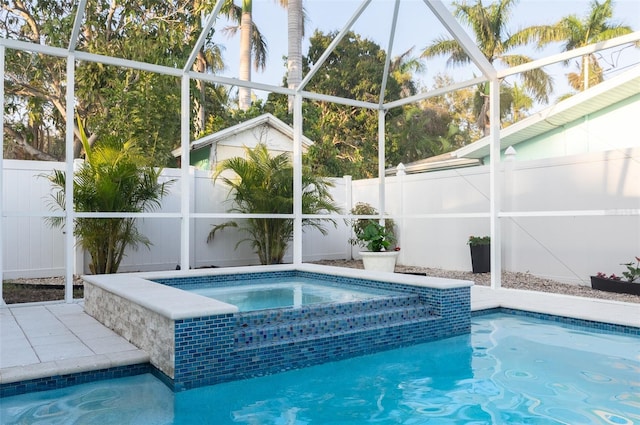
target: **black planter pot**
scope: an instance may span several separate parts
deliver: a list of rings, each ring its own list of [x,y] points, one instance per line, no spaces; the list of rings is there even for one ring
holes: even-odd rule
[[[632,283],[625,281],[603,278],[595,276],[591,276],[591,285],[593,289],[617,293],[624,293],[636,295],[640,295],[640,283]]]
[[[472,262],[472,269],[473,273],[486,273],[491,271],[490,267],[491,261],[490,263],[491,244],[485,245],[470,245],[471,258]]]

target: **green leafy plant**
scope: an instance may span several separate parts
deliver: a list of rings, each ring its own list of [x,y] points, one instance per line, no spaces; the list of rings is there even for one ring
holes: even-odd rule
[[[627,267],[627,271],[622,272],[622,276],[628,281],[626,282],[633,283],[635,280],[640,279],[640,257],[636,256],[635,259],[636,261],[635,266],[633,262],[625,263],[620,264]],[[597,277],[607,279],[613,280],[622,281],[622,277],[612,274],[608,275],[599,271],[596,275]]]
[[[141,212],[154,210],[160,206],[162,197],[166,195],[169,186],[173,180],[159,184],[160,169],[152,167],[149,161],[151,156],[141,150],[133,143],[107,140],[90,145],[81,122],[78,118],[78,125],[86,159],[74,174],[73,189],[74,210],[78,212]],[[74,232],[79,244],[89,252],[92,262],[89,267],[93,274],[116,273],[127,247],[137,248],[139,244],[151,247],[151,241],[138,231],[135,218],[75,218],[74,223]],[[52,196],[54,209],[65,209],[66,173],[55,169],[52,174],[46,176],[53,186]],[[53,227],[64,227],[65,217],[53,217],[47,220]]]
[[[353,245],[358,245],[370,251],[375,252],[386,250],[396,241],[394,230],[394,222],[390,219],[386,219],[383,226],[376,220],[368,218],[352,219],[351,224],[354,233],[354,237],[348,240]],[[366,203],[358,203],[351,209],[351,214],[356,215],[377,215],[377,209]]]
[[[491,242],[490,236],[469,236],[469,238],[467,242],[468,245],[472,246],[485,245],[489,245]]]
[[[246,158],[240,157],[230,158],[220,163],[214,175],[214,179],[220,179],[229,186],[229,197],[232,202],[230,212],[250,214],[291,214],[293,210],[293,169],[288,153],[271,157],[265,144],[259,144],[253,149],[246,149]],[[233,220],[213,226],[206,240],[211,243],[217,232],[229,227],[237,228],[249,236],[239,241],[236,247],[243,242],[249,242],[258,256],[261,264],[281,264],[289,243],[293,237],[293,219],[267,218],[250,218],[241,220]],[[328,191],[332,184],[327,180],[313,176],[309,170],[305,168],[302,179],[302,214],[317,214],[339,211]],[[305,219],[302,226],[318,229],[324,236],[327,232],[324,226],[327,222],[335,224],[335,220],[325,219]],[[232,171],[234,175],[228,178],[225,171]]]
[[[637,279],[640,279],[640,257],[635,257],[636,262],[635,267],[633,262],[625,263],[621,264],[627,267],[627,271],[622,273],[625,278],[627,278],[628,282],[633,282]]]

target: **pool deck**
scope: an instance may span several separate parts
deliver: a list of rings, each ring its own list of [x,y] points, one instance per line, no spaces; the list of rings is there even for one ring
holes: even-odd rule
[[[82,304],[44,303],[0,306],[0,384],[53,376],[145,363],[149,361],[148,354],[137,348],[84,312]],[[505,289],[495,290],[481,286],[473,286],[471,292],[471,307],[473,311],[500,307],[636,327],[640,327],[640,304],[610,301],[537,292]]]

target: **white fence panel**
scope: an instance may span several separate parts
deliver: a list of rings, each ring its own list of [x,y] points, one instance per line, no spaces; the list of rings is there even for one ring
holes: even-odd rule
[[[303,261],[308,262],[322,260],[343,259],[347,259],[351,258],[350,253],[351,247],[347,242],[351,235],[351,227],[341,219],[334,220],[335,226],[328,221],[324,226],[328,233],[327,237],[323,235],[317,230],[312,228],[304,228],[302,241],[303,247]],[[350,188],[346,186],[351,184],[351,179],[341,179],[337,178],[330,180],[334,185],[331,191],[334,201],[339,208],[341,213],[347,213],[351,208]]]
[[[587,284],[590,276],[600,271],[619,274],[625,269],[620,263],[628,262],[640,254],[640,219],[636,213],[640,208],[640,148],[577,155],[559,158],[503,164],[504,197],[502,212],[532,212],[530,217],[505,216],[501,219],[503,268],[510,271],[520,271],[565,282]],[[387,202],[386,212],[397,217],[401,264],[459,270],[471,270],[469,249],[466,243],[469,235],[489,235],[489,166],[476,167],[386,178]],[[353,202],[363,201],[378,206],[377,179],[353,182]],[[616,215],[604,215],[608,211],[615,211]],[[550,216],[535,216],[537,211]],[[595,211],[595,216],[586,216],[590,211]]]
[[[511,184],[511,196],[506,199],[507,207],[516,212],[527,211],[556,211],[601,210],[619,214],[587,217],[580,214],[556,217],[511,217],[501,220],[508,231],[509,238],[505,238],[504,268],[511,270],[526,272],[568,282],[589,283],[589,276],[600,272],[621,274],[625,268],[620,264],[632,261],[635,256],[640,256],[640,217],[629,213],[640,210],[640,148],[600,152],[546,160],[529,161],[515,164]]]
[[[34,161],[3,160],[3,215],[2,221],[3,229],[3,264],[5,278],[32,277],[46,277],[54,275],[64,275],[64,235],[62,229],[49,226],[42,217],[32,215],[46,215],[51,213],[51,190],[49,181],[41,176],[50,174],[54,168],[63,169],[65,164]],[[32,216],[20,215],[26,211],[30,212]]]
[[[503,266],[505,270],[525,272],[566,282],[587,283],[588,276],[600,271],[619,274],[624,268],[621,264],[640,254],[640,149],[636,148],[505,164],[502,229],[503,233]],[[459,270],[471,270],[467,241],[468,235],[489,235],[489,168],[484,166],[386,178],[386,212],[396,220],[401,264]],[[50,186],[46,179],[36,177],[65,166],[58,163],[4,160],[3,262],[5,278],[20,277],[40,277],[64,274],[64,235],[61,229],[51,229],[40,215],[49,213]],[[235,244],[244,237],[232,228],[219,233],[213,242],[206,242],[212,223],[221,223],[222,219],[191,218],[190,267],[226,266],[256,264],[258,260],[249,243]],[[145,218],[138,229],[154,243],[149,251],[144,247],[128,251],[121,271],[173,270],[180,261],[180,218]],[[311,230],[303,233],[303,260],[310,261],[357,256],[358,248],[349,247],[350,228],[341,220],[336,220],[337,228],[327,225],[328,237]],[[208,173],[194,170],[191,175],[191,211],[198,213],[222,213],[228,211],[227,188],[220,183],[213,184]],[[346,214],[356,202],[368,202],[379,210],[378,179],[354,181],[336,178],[332,196]],[[168,169],[163,172],[163,179],[176,179],[162,203],[162,212],[179,212],[181,203],[180,170]],[[583,211],[598,210],[603,215],[587,216]],[[535,212],[540,212],[550,216],[535,216]],[[606,211],[614,211],[616,215],[605,215]],[[284,261],[291,261],[291,252]],[[80,272],[89,272],[86,265]]]

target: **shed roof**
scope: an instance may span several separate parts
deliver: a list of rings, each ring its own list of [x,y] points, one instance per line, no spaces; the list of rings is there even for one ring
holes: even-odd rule
[[[190,150],[199,149],[206,146],[212,145],[236,135],[247,131],[265,124],[278,131],[292,140],[293,140],[293,128],[270,113],[266,113],[259,116],[203,137],[190,143]],[[314,142],[303,135],[302,138],[302,146],[307,149]],[[172,151],[174,157],[181,157],[181,149],[179,148]]]

